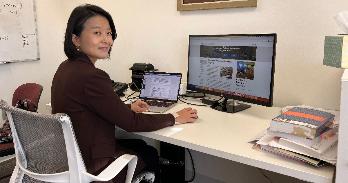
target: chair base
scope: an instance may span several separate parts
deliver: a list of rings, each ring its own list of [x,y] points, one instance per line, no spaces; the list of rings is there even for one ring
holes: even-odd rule
[[[143,172],[139,174],[133,179],[132,183],[153,183],[155,179],[155,176],[153,172]]]

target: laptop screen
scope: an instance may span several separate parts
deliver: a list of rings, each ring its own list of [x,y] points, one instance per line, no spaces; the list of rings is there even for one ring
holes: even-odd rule
[[[155,73],[151,72],[149,73],[145,73],[144,75],[143,84],[142,88],[140,92],[140,98],[145,99],[167,100],[172,101],[177,101],[180,87],[181,79],[182,76],[181,73]]]

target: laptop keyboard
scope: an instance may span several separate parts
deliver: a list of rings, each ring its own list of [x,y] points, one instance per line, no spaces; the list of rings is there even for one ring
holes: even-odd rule
[[[146,100],[146,103],[151,106],[163,107],[167,107],[173,104],[173,102],[160,101],[156,100]]]

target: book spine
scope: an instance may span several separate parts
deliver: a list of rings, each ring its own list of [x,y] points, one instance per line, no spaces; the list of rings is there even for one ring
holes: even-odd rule
[[[290,123],[281,122],[273,120],[272,119],[269,129],[270,131],[287,133],[301,137],[312,139],[314,139],[315,138],[317,134],[316,131],[317,129],[306,126]]]
[[[317,126],[303,122],[294,120],[279,118],[275,118],[272,120],[277,122],[284,123],[289,123],[295,125],[305,126],[311,128],[317,128]]]
[[[320,126],[316,131],[315,137],[316,135],[316,137],[320,136],[323,132],[325,132],[330,125],[333,124],[334,118],[332,118],[329,123],[325,123],[327,124]]]
[[[320,136],[313,139],[305,138],[301,137],[286,133],[280,132],[268,131],[268,134],[278,137],[287,139],[291,139],[292,141],[303,145],[306,146],[312,147],[313,146],[321,141],[321,137]]]

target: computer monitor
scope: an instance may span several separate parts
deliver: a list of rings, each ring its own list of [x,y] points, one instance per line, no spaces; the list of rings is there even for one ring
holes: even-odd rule
[[[188,70],[187,85],[187,90],[200,92],[224,97],[223,102],[214,103],[212,107],[222,111],[235,112],[246,109],[251,106],[243,104],[237,105],[235,101],[231,103],[226,99],[233,99],[245,102],[268,106],[272,106],[273,100],[274,66],[275,62],[276,40],[276,33],[270,34],[240,34],[218,35],[189,35],[189,42]]]

